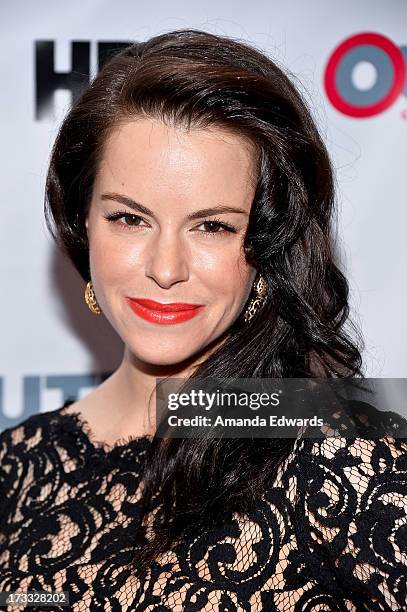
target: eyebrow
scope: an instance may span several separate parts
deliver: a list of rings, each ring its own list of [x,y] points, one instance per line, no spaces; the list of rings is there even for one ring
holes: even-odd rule
[[[154,213],[147,207],[122,194],[108,192],[101,195],[101,200],[111,200],[116,201],[129,207],[136,211],[140,212],[156,219]],[[207,208],[195,211],[187,215],[187,220],[192,220],[223,213],[240,213],[248,215],[246,210],[225,205],[220,205],[213,207]]]

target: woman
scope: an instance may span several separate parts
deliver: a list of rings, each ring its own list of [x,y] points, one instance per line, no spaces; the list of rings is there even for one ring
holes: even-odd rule
[[[67,591],[72,610],[404,610],[406,595],[407,444],[391,435],[373,441],[361,438],[293,439],[162,439],[156,436],[150,405],[157,378],[363,377],[359,344],[343,329],[348,320],[348,283],[334,262],[331,228],[334,206],[333,176],[328,154],[304,101],[284,72],[254,47],[193,29],[166,33],[129,48],[109,61],[65,118],[52,153],[46,187],[46,211],[49,228],[86,283],[85,300],[94,315],[103,314],[124,341],[124,358],[116,371],[87,397],[34,417],[1,434],[2,507],[1,512],[0,591]]]

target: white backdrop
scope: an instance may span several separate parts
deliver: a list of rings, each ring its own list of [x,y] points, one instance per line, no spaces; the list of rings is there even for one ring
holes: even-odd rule
[[[0,63],[1,171],[0,194],[1,215],[0,246],[1,293],[0,430],[21,421],[35,412],[57,408],[69,397],[81,397],[121,362],[122,344],[103,318],[94,317],[83,302],[84,283],[70,265],[59,256],[48,234],[43,217],[43,191],[49,153],[58,126],[71,101],[71,92],[59,89],[46,100],[46,58],[55,73],[70,73],[72,43],[82,43],[82,54],[88,55],[91,76],[97,72],[98,43],[142,41],[153,35],[180,28],[197,28],[241,39],[257,46],[296,76],[295,81],[310,104],[335,165],[337,181],[344,268],[351,285],[353,317],[362,328],[366,340],[365,363],[370,377],[407,377],[405,356],[407,299],[406,279],[407,181],[407,84],[399,82],[405,78],[405,65],[400,66],[401,53],[407,58],[407,3],[403,0],[316,1],[280,0],[245,2],[239,0],[159,1],[150,4],[131,1],[96,0],[61,2],[50,0],[3,0],[0,6]],[[385,99],[393,87],[395,100],[369,117],[353,117],[332,105],[324,81],[328,62],[338,45],[363,32],[376,35],[350,44],[334,74],[340,95],[359,108]],[[49,57],[50,41],[54,41],[54,57]]]

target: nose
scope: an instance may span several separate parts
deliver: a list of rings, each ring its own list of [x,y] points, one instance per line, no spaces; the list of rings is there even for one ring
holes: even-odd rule
[[[161,232],[154,241],[150,242],[147,248],[149,251],[146,266],[146,276],[152,279],[163,288],[169,288],[175,283],[188,280],[189,274],[185,245],[182,245],[178,236]]]

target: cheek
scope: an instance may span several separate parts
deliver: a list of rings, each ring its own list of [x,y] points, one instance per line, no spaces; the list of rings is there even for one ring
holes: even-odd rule
[[[206,265],[201,263],[201,275],[203,272],[213,290],[217,292],[224,302],[229,304],[230,309],[236,308],[246,301],[251,291],[253,282],[256,275],[256,269],[249,265],[246,260],[243,252],[234,249],[228,251],[226,250],[216,258],[212,259],[209,265],[205,268],[202,266]]]
[[[127,270],[134,270],[134,266],[131,265],[134,260],[134,250],[126,249],[126,242],[116,240],[111,236],[105,234],[98,236],[95,235],[90,244],[90,258],[91,270],[95,276],[107,282],[110,280],[117,279],[125,274]]]

